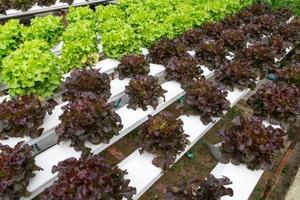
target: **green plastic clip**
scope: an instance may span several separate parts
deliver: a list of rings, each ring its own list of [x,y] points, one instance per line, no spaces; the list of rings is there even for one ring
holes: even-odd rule
[[[184,96],[180,98],[179,99],[179,103],[183,103],[185,99]]]
[[[192,152],[188,152],[186,155],[186,157],[192,160],[195,160],[195,154]]]

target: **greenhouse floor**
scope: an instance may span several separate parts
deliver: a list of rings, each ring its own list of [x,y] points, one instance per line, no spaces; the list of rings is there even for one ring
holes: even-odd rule
[[[299,191],[300,183],[300,174],[299,170],[300,160],[300,144],[299,141],[295,148],[295,153],[293,154],[284,168],[281,174],[278,179],[278,181],[274,187],[268,200],[299,200],[299,195],[297,191]],[[272,171],[267,171],[269,172],[265,172],[257,185],[251,196],[248,200],[262,200],[262,195],[266,189],[266,185],[271,175],[273,175]],[[279,161],[281,157],[282,156],[277,156],[276,163],[275,167]],[[295,182],[292,181],[295,180]]]
[[[210,154],[206,146],[207,143],[218,143],[222,140],[215,134],[221,129],[227,126],[234,117],[241,114],[247,115],[251,113],[251,109],[247,105],[246,100],[243,99],[220,120],[201,140],[197,142],[191,150],[167,172],[165,173],[163,177],[152,186],[140,199],[143,200],[158,200],[163,199],[165,190],[168,185],[180,182],[181,181],[190,177],[196,177],[203,180],[209,172],[213,169],[217,162]],[[300,143],[296,147],[294,154],[284,169],[277,183],[272,192],[271,197],[267,200],[284,200],[289,188],[292,190],[299,191],[300,181],[300,177],[295,184],[299,187],[290,187],[293,183],[292,181],[297,173],[300,162]],[[138,129],[129,134],[129,135],[113,145],[106,151],[101,154],[112,163],[117,163],[121,161],[139,146],[138,133]],[[261,178],[248,200],[260,200],[265,189],[266,184],[273,173],[270,171],[266,171]],[[176,110],[177,102],[166,108],[166,110],[171,112],[177,116],[181,114]],[[276,156],[276,163],[279,163],[282,157],[283,151]],[[297,198],[285,199],[288,200],[300,200]],[[246,99],[250,95],[246,95]],[[128,148],[121,148],[125,146]]]
[[[292,185],[289,190],[285,199],[286,200],[297,200],[299,199],[300,183],[300,170],[298,170],[298,172]]]

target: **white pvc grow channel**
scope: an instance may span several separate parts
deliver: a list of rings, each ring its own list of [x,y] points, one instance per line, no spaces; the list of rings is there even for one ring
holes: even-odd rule
[[[128,173],[125,178],[130,179],[130,186],[136,187],[137,193],[134,197],[134,199],[138,199],[144,193],[163,175],[162,169],[153,165],[152,161],[155,157],[155,155],[145,152],[141,155],[138,150],[137,150],[129,156],[119,164],[120,168],[127,171]],[[213,118],[214,122],[209,123],[208,125],[204,125],[200,120],[200,116],[188,116],[184,115],[179,118],[184,122],[183,128],[186,134],[187,134],[191,137],[187,138],[190,140],[191,144],[186,147],[185,151],[178,155],[176,161],[178,161],[199,139],[204,136],[206,132],[216,124],[221,118]],[[247,191],[243,191],[234,195],[234,200],[246,200],[251,193],[263,172],[262,170],[254,172],[249,170],[246,172],[247,176],[242,178],[249,178],[249,180],[253,180],[249,184]],[[236,89],[232,92],[229,92],[227,98],[231,103],[231,107],[235,105],[242,97],[250,91],[248,88],[242,91]],[[236,173],[230,169],[234,167],[227,165],[225,171],[228,167],[228,171],[234,175]],[[286,55],[290,52],[292,48],[286,48]],[[223,167],[218,167],[215,171],[222,171]],[[242,167],[238,169],[242,172],[246,170]],[[275,62],[279,62],[284,58],[280,58],[282,59],[275,60]],[[241,182],[236,183],[241,187]],[[228,197],[223,197],[222,200],[226,198],[233,199]],[[191,51],[190,54],[194,54],[194,51]],[[232,59],[233,57],[227,58]]]
[[[107,73],[109,75],[113,74],[115,70],[120,62],[116,60],[108,58],[100,61],[95,64],[94,68],[96,69],[100,69],[100,72],[103,73]],[[7,85],[3,84],[1,85],[0,86],[0,91],[3,91],[8,89]],[[5,98],[9,98],[9,95],[2,95],[4,96],[0,96],[0,102],[2,102]],[[67,77],[70,77],[71,72],[64,74],[63,77],[64,81]],[[59,94],[57,94],[52,95],[55,96]]]
[[[137,150],[129,156],[119,164],[119,167],[124,170],[127,170],[128,174],[124,177],[127,179],[130,179],[130,186],[136,187],[137,193],[134,197],[134,199],[138,199],[145,192],[163,175],[162,169],[153,165],[152,161],[155,157],[155,155],[146,152],[142,154],[139,153],[139,150]],[[188,139],[191,143],[186,147],[185,151],[178,155],[176,161],[177,161],[211,128],[222,118],[213,118],[213,122],[209,123],[208,125],[204,125],[200,120],[200,116],[191,115],[189,116],[184,115],[179,118],[184,122],[183,128],[185,134],[189,135]],[[227,98],[231,103],[231,108],[246,94],[250,91],[247,89],[242,91],[235,88],[233,92],[229,92]]]
[[[8,19],[18,17],[32,15],[49,12],[56,11],[60,10],[67,9],[70,7],[67,3],[63,3],[58,0],[57,0],[55,4],[48,7],[44,6],[43,7],[36,5],[35,5],[27,11],[16,10],[12,9],[6,11],[6,15],[0,15],[0,20]],[[83,0],[74,0],[73,4],[71,6],[73,6],[77,7],[78,6],[83,6],[93,4],[108,2],[110,2],[110,0],[87,0],[89,1]]]
[[[63,112],[61,107],[67,104],[63,103],[56,106],[51,115],[47,114],[41,127],[44,128],[43,134],[39,138],[32,139],[26,136],[22,138],[16,138],[12,137],[7,140],[1,140],[2,143],[8,145],[12,147],[16,145],[19,141],[25,141],[27,144],[32,145],[38,144],[43,142],[47,145],[39,145],[48,148],[47,140],[49,139],[49,142],[54,136],[55,128],[59,125],[60,121],[59,122],[59,117]],[[112,80],[110,84],[111,86],[111,96],[108,101],[113,101],[117,100],[121,98],[125,95],[125,86],[129,84],[130,79],[128,78],[122,79],[124,80],[116,79]],[[97,63],[95,68],[100,70],[100,72],[105,73],[113,73],[116,68],[120,62],[117,60],[110,59],[106,59]],[[162,77],[165,71],[164,66],[150,63],[150,71],[149,75],[158,77]],[[213,73],[203,66],[200,66],[203,71],[204,76],[208,77]],[[10,96],[4,96],[0,98],[0,102],[9,97]],[[70,73],[64,74],[64,78],[71,76]],[[145,55],[149,52],[147,50],[143,50],[143,54]],[[57,140],[55,138],[51,140]],[[44,148],[41,147],[42,151]]]
[[[12,137],[6,140],[1,140],[1,143],[4,144],[8,145],[12,147],[16,145],[17,143],[21,141],[25,141],[27,144],[32,145],[37,144],[43,140],[47,140],[47,138],[52,137],[53,133],[54,135],[55,129],[59,124],[60,122],[59,117],[63,112],[64,111],[60,108],[63,106],[67,104],[67,102],[66,102],[56,106],[52,112],[51,116],[47,114],[41,127],[44,128],[43,134],[39,137],[34,139],[29,138],[31,137],[26,136],[22,138],[18,137],[19,138]],[[125,87],[129,82],[130,80],[131,79],[127,78],[123,80],[115,79],[111,81],[111,92],[112,94],[108,101],[113,101],[118,99],[125,95]],[[150,75],[157,76],[162,76],[164,72],[165,68],[161,65],[157,65],[151,64],[150,67]]]
[[[162,84],[162,88],[166,90],[165,97],[165,101],[163,101],[163,98],[159,98],[159,104],[155,110],[149,105],[147,111],[143,111],[142,109],[138,109],[135,111],[131,109],[128,109],[126,105],[116,110],[116,113],[120,115],[122,121],[123,127],[119,135],[112,138],[109,144],[94,145],[88,142],[84,142],[86,146],[92,149],[92,152],[95,154],[99,153],[123,137],[140,125],[148,119],[147,115],[154,115],[158,113],[177,100],[185,94],[184,90],[181,88],[180,84],[175,81],[169,81]],[[27,188],[32,194],[29,198],[23,198],[26,199],[32,199],[52,184],[56,177],[56,175],[51,173],[52,166],[65,159],[71,157],[75,157],[79,159],[81,152],[76,152],[73,148],[69,146],[71,142],[63,142],[57,145],[56,145],[36,156],[36,164],[44,169],[43,171],[35,172],[36,176],[32,178]],[[211,72],[205,75],[207,78],[211,77],[213,73]],[[209,71],[205,70],[207,72]]]
[[[37,143],[53,134],[54,132],[55,127],[59,124],[59,117],[62,113],[61,107],[67,103],[62,103],[64,104],[57,105],[52,112],[51,116],[47,114],[45,117],[43,125],[40,127],[44,128],[43,134],[39,137],[34,139],[30,139],[32,138],[26,136],[22,138],[18,138],[12,137],[7,140],[0,140],[2,144],[4,144],[8,145],[12,147],[16,144],[21,141],[24,141],[30,145],[36,144]],[[119,63],[118,61],[110,59],[106,59],[104,60],[99,62],[96,66],[97,69],[100,69],[100,72],[105,73],[112,71],[116,68]],[[3,96],[1,97],[0,98],[0,102],[1,102],[5,99],[10,97],[8,96]],[[69,73],[65,75],[65,78],[71,75]]]
[[[227,164],[218,163],[216,167],[212,170],[211,174],[212,174],[218,178],[220,178],[224,176],[228,177],[232,182],[232,183],[229,187],[233,189],[234,193],[233,197],[227,196],[222,197],[221,199],[224,200],[244,200],[248,199],[262,175],[264,171],[262,170],[249,170],[245,164],[241,164],[237,166],[232,164],[231,163]],[[265,126],[269,125],[273,126],[275,128],[280,128],[280,126],[276,125],[272,125],[264,121]]]
[[[127,109],[126,105],[115,111],[120,115],[124,126],[119,136],[115,136],[108,144],[93,145],[87,142],[86,141],[86,146],[91,147],[93,153],[98,153],[102,151],[112,144],[120,139],[144,122],[149,114],[154,115],[156,114],[185,94],[178,83],[174,81],[170,81],[162,84],[163,88],[168,91],[165,95],[166,97],[166,102],[163,102],[161,97],[159,100],[159,104],[157,108],[148,107],[148,111],[143,111],[139,109],[135,111]],[[69,147],[70,142],[63,142],[59,145],[56,145],[36,157],[36,163],[44,169],[44,171],[36,172],[37,176],[32,179],[27,187],[28,191],[32,192],[32,196],[27,199],[30,199],[36,196],[52,183],[55,179],[55,173],[54,176],[51,172],[52,166],[65,159],[71,157],[80,158],[80,152],[76,152],[73,148]],[[128,176],[131,180],[131,185],[137,187],[138,193],[135,198],[137,198],[161,176],[162,176],[161,169],[154,166],[150,161],[152,161],[153,155],[145,153],[141,155],[137,152],[135,152],[119,164],[122,169],[127,169],[129,173]],[[197,141],[202,137],[204,133],[216,123],[215,122],[205,126],[200,122],[199,116],[180,116],[186,126],[184,126],[186,133],[190,135],[191,144],[187,147],[186,151]],[[249,90],[240,91],[236,90],[229,93],[228,98],[232,104],[234,104]],[[134,167],[134,170],[138,171],[136,167],[140,166],[139,170],[141,170],[141,175],[135,175],[131,177],[133,173],[131,168]],[[184,152],[178,156],[177,160],[184,154]],[[217,122],[221,118],[215,118]],[[147,170],[153,170],[153,173]],[[140,178],[146,179],[141,181]],[[124,85],[127,80],[125,80]]]

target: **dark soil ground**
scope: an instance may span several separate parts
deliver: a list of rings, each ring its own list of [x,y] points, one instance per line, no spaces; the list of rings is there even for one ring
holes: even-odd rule
[[[200,140],[193,146],[191,150],[164,174],[140,199],[143,200],[159,200],[164,198],[164,192],[167,186],[171,184],[177,185],[184,179],[194,178],[205,179],[215,166],[216,166],[217,162],[211,155],[206,146],[207,143],[215,144],[221,141],[221,138],[217,136],[217,132],[228,125],[232,119],[236,116],[244,114],[248,115],[251,111],[243,100],[242,100],[233,108]],[[106,151],[101,154],[103,156],[112,164],[117,164],[133,152],[139,147],[139,140],[138,129],[137,129],[116,143]],[[279,179],[279,181],[273,190],[270,200],[283,200],[285,195],[295,176],[299,167],[300,161],[300,145],[298,145],[295,152],[296,152],[284,169],[282,174]],[[267,182],[272,174],[272,171],[266,171],[257,185],[249,200],[262,200],[262,195],[265,189]],[[175,103],[164,110],[172,112],[178,116],[180,114],[176,109],[177,103]],[[284,152],[277,154],[276,163],[279,163]]]
[[[229,123],[234,117],[243,113],[243,112],[235,107],[229,112],[219,121],[210,131],[206,133],[205,137],[201,138],[191,149],[188,153],[189,155],[193,154],[195,156],[190,159],[187,155],[181,159],[168,171],[160,178],[158,182],[151,187],[141,198],[141,200],[152,200],[163,199],[164,195],[164,191],[168,185],[172,184],[177,185],[183,180],[187,180],[191,178],[205,179],[206,177],[218,163],[211,155],[206,145],[209,143],[215,144],[221,142],[221,137],[217,136],[217,132],[229,124]]]
[[[292,184],[295,177],[298,171],[300,164],[300,143],[298,142],[295,149],[294,153],[283,170],[279,178],[278,177],[278,181],[275,185],[268,200],[284,200],[286,194],[289,188]],[[273,174],[275,168],[274,167],[272,171],[266,171],[263,175],[249,199],[250,200],[263,200],[262,196],[266,187],[267,183],[269,179]],[[282,154],[278,156],[276,162],[278,164],[282,158]],[[277,166],[276,164],[275,167]]]

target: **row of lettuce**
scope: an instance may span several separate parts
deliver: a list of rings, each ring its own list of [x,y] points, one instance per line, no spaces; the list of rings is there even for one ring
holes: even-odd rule
[[[236,15],[227,17],[221,22],[214,22],[186,32],[175,39],[164,38],[152,45],[147,59],[142,55],[128,55],[123,57],[118,68],[121,78],[132,77],[126,89],[129,100],[128,108],[135,109],[140,108],[147,110],[149,105],[156,109],[158,99],[166,93],[158,83],[158,79],[148,75],[151,60],[166,66],[166,80],[178,81],[186,92],[184,101],[177,107],[180,113],[198,115],[202,123],[206,125],[212,122],[214,117],[222,117],[231,107],[225,87],[233,88],[253,88],[258,77],[263,77],[265,69],[273,69],[278,77],[275,83],[264,84],[247,102],[254,110],[254,116],[247,117],[241,116],[234,118],[230,125],[219,132],[222,139],[220,162],[226,163],[231,162],[236,165],[243,163],[253,170],[272,168],[276,153],[284,147],[286,133],[281,129],[263,125],[262,119],[271,119],[289,124],[299,125],[300,99],[299,75],[300,71],[299,41],[300,35],[300,17],[296,18],[289,24],[284,23],[290,18],[291,13],[285,9],[274,11],[269,6],[255,5],[241,11]],[[93,144],[107,143],[122,130],[122,120],[115,110],[113,103],[107,101],[111,94],[109,77],[95,69],[75,69],[64,83],[62,97],[69,103],[62,108],[64,112],[59,118],[61,122],[55,130],[58,137],[58,142],[71,141],[71,146],[83,153],[81,159],[69,158],[53,166],[52,173],[58,172],[58,179],[37,198],[40,199],[113,199],[132,198],[136,191],[125,177],[126,172],[115,166],[110,165],[102,158],[97,155],[90,155],[90,149],[86,145],[87,140]],[[154,154],[153,164],[166,170],[173,165],[177,157],[190,143],[188,136],[183,128],[183,121],[172,113],[164,111],[150,117],[139,129],[140,153],[147,152]],[[46,113],[51,111],[47,104],[43,104],[36,96],[26,95],[19,99],[13,99],[0,104],[0,119],[7,124],[0,134],[0,138],[29,136],[33,138],[39,137],[43,131],[40,127],[43,123]],[[0,197],[8,198],[28,195],[26,188],[35,171],[43,169],[35,165],[28,146],[21,142],[13,148],[0,144],[0,166],[3,172],[1,183]],[[186,183],[178,189],[172,187],[168,188],[165,199],[219,199],[225,195],[233,195],[233,191],[226,187],[231,181],[227,178],[217,179],[210,175],[207,180]],[[277,55],[284,56],[286,43],[297,48],[290,56],[290,61],[284,62],[287,67],[282,69],[276,68],[274,59]],[[199,62],[212,63],[209,67],[219,73],[215,82],[207,80],[202,76],[202,72],[199,68]],[[186,52],[190,49],[197,49],[194,57]],[[226,58],[227,53],[234,51],[233,59]],[[272,35],[262,39],[263,34]],[[246,46],[250,40],[253,44]],[[191,191],[189,186],[195,186]],[[279,24],[275,28],[272,24]],[[240,27],[247,27],[246,31]]]
[[[204,23],[221,19],[226,15],[232,14],[246,5],[251,4],[252,0],[214,0],[209,2],[202,0],[193,1],[189,0],[180,1],[176,0],[122,0],[115,4],[104,6],[100,5],[94,11],[87,7],[71,8],[67,18],[67,25],[65,28],[63,21],[60,17],[50,16],[32,19],[30,26],[24,26],[16,20],[12,20],[0,27],[0,35],[1,41],[0,50],[0,80],[9,86],[9,94],[13,96],[21,94],[33,93],[43,97],[50,97],[60,84],[62,74],[69,72],[71,69],[84,67],[90,65],[98,60],[99,54],[98,44],[100,43],[106,56],[113,58],[119,58],[126,54],[139,52],[142,47],[148,47],[155,41],[164,36],[172,38],[185,31],[191,28],[196,27]],[[61,57],[58,58],[54,56],[50,49],[62,40],[64,42]]]

